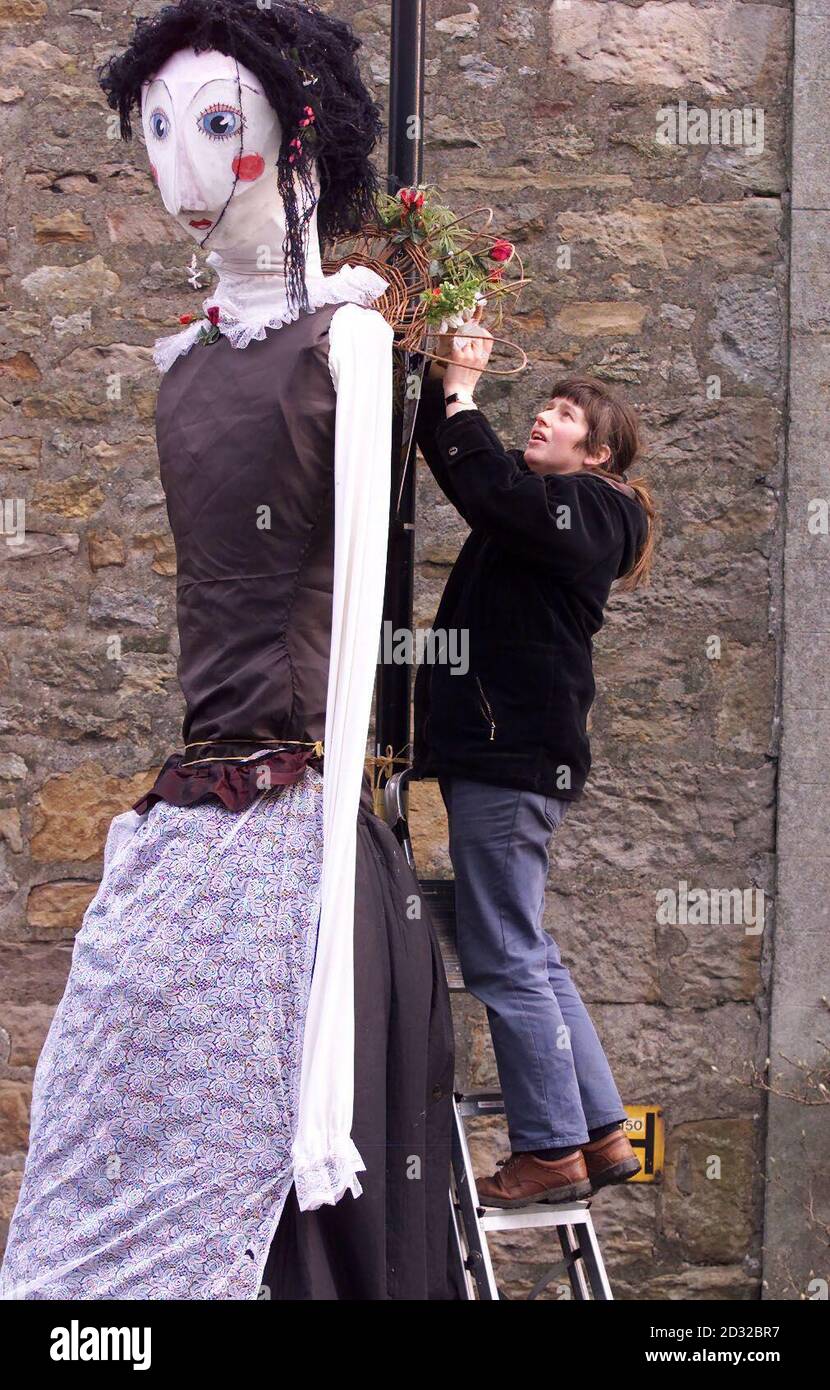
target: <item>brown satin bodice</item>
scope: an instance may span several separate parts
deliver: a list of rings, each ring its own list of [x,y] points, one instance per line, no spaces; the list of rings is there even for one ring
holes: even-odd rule
[[[210,755],[253,753],[259,745],[277,747],[282,739],[295,747],[274,762],[288,781],[297,779],[314,750],[301,747],[324,739],[332,612],[334,548],[334,442],[336,394],[328,366],[330,320],[341,304],[328,304],[236,349],[222,334],[211,344],[197,343],[175,361],[162,379],[156,409],[156,432],[162,482],[177,558],[178,676],[186,703],[181,742],[192,746],[168,759],[156,783],[156,792],[186,805],[194,801],[195,786],[185,787],[181,761]],[[214,787],[235,810],[258,792],[249,768],[229,773],[228,763],[204,763],[199,774],[199,796]]]
[[[333,495],[336,394],[328,368],[329,324],[339,305],[331,304],[235,349],[223,335],[207,346],[198,343],[176,360],[162,380],[157,403],[156,426],[161,478],[177,555],[177,614],[180,642],[179,677],[187,707],[182,729],[184,743],[225,738],[321,739],[324,734],[333,587],[334,521]]]

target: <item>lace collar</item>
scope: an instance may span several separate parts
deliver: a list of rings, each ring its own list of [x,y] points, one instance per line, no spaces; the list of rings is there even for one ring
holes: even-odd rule
[[[216,326],[235,348],[245,348],[252,339],[264,340],[267,327],[277,329],[299,317],[299,310],[290,311],[286,292],[282,291],[269,298],[267,306],[247,313],[238,312],[229,304],[223,305],[221,288],[202,302],[206,314],[208,307],[218,306],[219,312]],[[345,264],[332,275],[316,277],[307,281],[308,303],[313,310],[329,303],[350,302],[368,307],[387,290],[389,282],[367,266]],[[204,329],[206,320],[200,318],[180,332],[156,340],[153,351],[153,359],[160,373],[165,373],[179,356],[189,351]]]

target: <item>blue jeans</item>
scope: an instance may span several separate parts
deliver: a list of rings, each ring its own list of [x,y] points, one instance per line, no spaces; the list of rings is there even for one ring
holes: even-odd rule
[[[513,1151],[586,1143],[589,1130],[627,1118],[608,1062],[590,1017],[553,938],[542,927],[550,841],[570,805],[569,801],[523,790],[454,777],[437,779],[448,815],[450,855],[455,877],[456,924],[459,959],[466,988],[486,1006]]]

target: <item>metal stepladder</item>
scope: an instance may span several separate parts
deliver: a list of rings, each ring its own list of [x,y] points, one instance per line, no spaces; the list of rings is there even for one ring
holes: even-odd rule
[[[485,1208],[479,1202],[464,1120],[505,1113],[500,1091],[473,1091],[465,1093],[455,1089],[453,1099],[452,1168],[449,1201],[460,1278],[470,1300],[493,1300],[500,1299],[487,1238],[488,1231],[554,1227],[563,1253],[536,1284],[526,1298],[534,1299],[559,1276],[563,1262],[573,1300],[614,1300],[590,1212],[591,1198],[560,1204],[532,1203],[517,1209]],[[465,991],[455,940],[454,879],[417,879],[435,925],[450,992]],[[403,793],[412,773],[411,766],[393,775],[383,789],[385,818],[402,846],[412,871],[417,872],[407,818],[404,810]]]

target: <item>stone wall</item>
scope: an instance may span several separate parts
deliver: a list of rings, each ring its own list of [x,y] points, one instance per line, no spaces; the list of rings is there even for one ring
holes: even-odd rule
[[[662,1106],[668,1155],[662,1180],[603,1193],[593,1208],[617,1298],[754,1299],[760,1295],[765,1094],[752,1075],[766,1055],[771,899],[762,934],[740,925],[660,924],[655,894],[668,888],[773,890],[778,716],[776,710],[788,228],[789,4],[748,0],[582,0],[544,5],[428,0],[425,178],[458,210],[491,205],[498,229],[517,243],[533,282],[497,331],[523,343],[533,366],[517,380],[488,379],[479,400],[506,443],[523,439],[555,373],[584,368],[623,388],[641,411],[648,441],[645,471],[661,513],[652,586],[613,598],[595,648],[597,695],[591,718],[594,764],[586,796],[555,837],[545,919],[589,1004],[626,1102]],[[72,11],[46,0],[0,0],[0,85],[4,202],[0,436],[5,498],[26,500],[26,543],[3,546],[3,591],[0,936],[0,1218],[9,1219],[22,1166],[32,1070],[68,970],[72,938],[98,882],[106,824],[141,793],[178,737],[182,710],[175,674],[174,559],[154,450],[152,342],[205,296],[187,283],[193,246],[162,209],[139,137],[123,146],[92,71],[130,32],[123,9],[110,3]],[[429,625],[465,528],[419,464],[416,626]],[[705,109],[762,108],[764,147],[656,143],[661,109],[684,101]],[[388,101],[389,5],[329,4],[363,36],[362,71],[381,102]],[[456,1000],[460,1082],[479,1086],[497,1081],[482,1008],[467,996]],[[440,795],[428,783],[413,789],[413,823],[421,874],[450,873]],[[513,1297],[529,1289],[546,1261],[538,1236],[501,1237],[498,1272]],[[492,1121],[474,1140],[479,1172],[508,1150],[503,1130]]]

